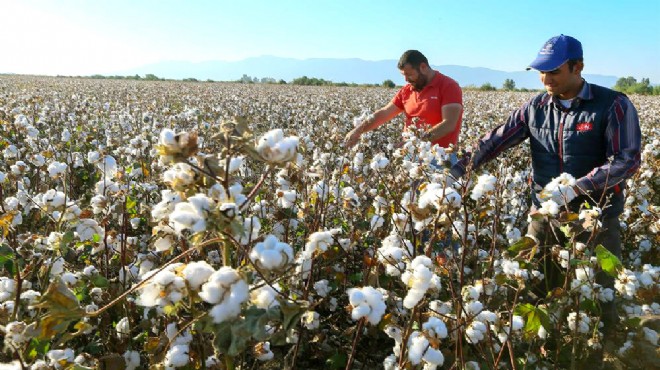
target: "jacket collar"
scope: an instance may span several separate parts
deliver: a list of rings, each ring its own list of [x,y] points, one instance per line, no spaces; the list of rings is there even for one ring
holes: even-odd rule
[[[591,85],[582,78],[583,83],[582,87],[580,91],[575,98],[576,104],[583,100],[593,100],[593,95]],[[549,95],[546,91],[547,96],[545,100],[546,105],[553,103],[558,106],[561,106],[561,104],[558,97]]]

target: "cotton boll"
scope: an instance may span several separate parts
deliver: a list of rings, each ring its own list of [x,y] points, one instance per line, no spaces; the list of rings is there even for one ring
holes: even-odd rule
[[[164,362],[165,366],[172,367],[182,367],[187,365],[190,359],[189,354],[189,345],[175,345],[170,348],[166,354]]]
[[[126,365],[126,370],[135,370],[140,364],[140,356],[138,351],[134,351],[128,350],[123,355]]]
[[[127,317],[123,317],[117,324],[115,330],[116,328],[117,335],[120,339],[125,338],[127,338],[130,334],[130,327],[129,320]]]
[[[182,273],[184,278],[188,283],[191,289],[195,290],[199,290],[200,287],[215,271],[207,262],[203,261],[197,261],[187,264]]]

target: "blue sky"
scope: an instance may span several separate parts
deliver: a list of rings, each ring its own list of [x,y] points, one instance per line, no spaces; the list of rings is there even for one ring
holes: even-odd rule
[[[302,59],[320,57],[374,60],[397,59],[406,49],[417,49],[423,52],[434,66],[451,64],[511,71],[523,71],[547,38],[562,33],[576,37],[584,45],[585,73],[621,76],[648,77],[655,83],[660,83],[660,0],[592,0],[574,1],[491,0],[380,1],[352,0],[317,1],[271,0],[214,1],[154,0],[0,0],[3,28],[0,32],[0,73],[15,73],[79,75],[114,72],[164,60],[204,61],[209,60],[238,60],[252,56],[269,55]]]

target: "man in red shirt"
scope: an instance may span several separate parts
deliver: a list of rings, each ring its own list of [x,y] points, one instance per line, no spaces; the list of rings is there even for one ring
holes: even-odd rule
[[[408,50],[401,57],[397,66],[408,84],[401,88],[393,99],[386,105],[369,116],[348,133],[345,139],[345,145],[350,148],[356,144],[362,134],[373,130],[392,119],[404,111],[406,116],[405,126],[414,125],[426,131],[422,138],[445,148],[452,144],[457,145],[462,119],[462,92],[460,86],[452,79],[431,68],[426,57],[420,52],[416,50]]]

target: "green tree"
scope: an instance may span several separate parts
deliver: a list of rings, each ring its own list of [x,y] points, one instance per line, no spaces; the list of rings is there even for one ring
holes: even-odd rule
[[[516,85],[514,80],[512,79],[506,79],[503,84],[502,89],[508,91],[513,91],[516,89]]]
[[[487,82],[483,84],[479,88],[480,91],[496,91],[496,88],[493,86],[488,82]]]
[[[388,79],[384,81],[383,80],[382,86],[388,88],[394,88],[396,85],[392,80]]]

